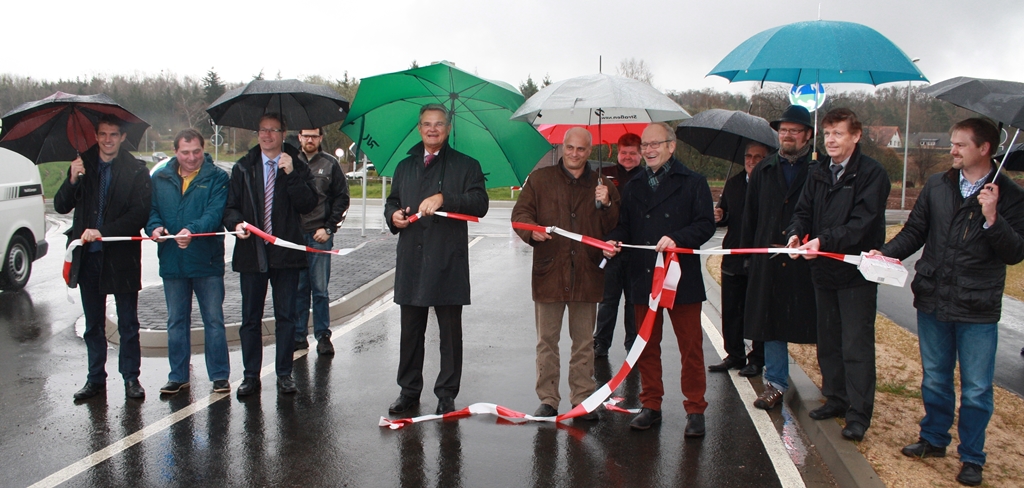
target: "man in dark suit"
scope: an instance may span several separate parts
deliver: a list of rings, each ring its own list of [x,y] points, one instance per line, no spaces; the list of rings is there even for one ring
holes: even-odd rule
[[[138,313],[138,293],[141,288],[141,242],[102,242],[95,240],[104,236],[138,236],[148,220],[151,202],[151,190],[149,174],[144,164],[136,159],[122,145],[126,138],[122,120],[105,114],[97,125],[97,143],[72,161],[67,178],[54,197],[54,210],[63,214],[75,210],[68,242],[79,238],[85,243],[74,251],[69,284],[73,287],[79,284],[86,325],[84,337],[88,352],[89,373],[86,385],[74,394],[75,400],[84,400],[104,392],[106,383],[105,369],[107,345],[105,330],[106,295],[114,294],[117,310],[119,336],[119,370],[125,382],[125,393],[128,398],[143,399],[146,393],[139,382],[141,358]]]
[[[757,366],[758,372],[764,360],[763,344],[759,341],[753,341],[751,352],[747,355],[743,337],[743,326],[747,286],[747,271],[744,265],[745,257],[740,255],[727,255],[722,258],[721,272],[722,330],[724,345],[727,355],[723,362],[708,367],[709,372],[724,372],[730,369],[742,369],[749,364]],[[714,211],[716,226],[727,226],[727,231],[722,244],[723,249],[740,248],[743,219],[743,212],[750,175],[754,168],[768,155],[768,147],[757,142],[751,142],[746,145],[744,156],[744,171],[730,178],[726,183],[718,204]]]
[[[670,247],[699,248],[715,233],[712,194],[705,178],[687,168],[673,156],[676,145],[674,131],[665,123],[653,123],[642,134],[641,150],[647,165],[644,174],[633,179],[626,186],[627,197],[622,202],[618,226],[607,236],[608,242],[617,246],[622,243],[654,245],[658,253]],[[700,319],[701,303],[706,299],[699,256],[683,254],[678,257],[683,278],[678,284],[673,308],[668,311],[681,353],[682,368],[681,387],[688,419],[684,433],[685,437],[702,437],[705,433],[704,412],[707,406],[704,396],[706,385],[702,344],[703,336]],[[642,389],[640,397],[644,409],[630,423],[632,429],[644,430],[661,421],[661,401],[664,393],[661,368],[662,308],[651,313],[648,306],[657,254],[648,251],[636,251],[629,260],[630,297],[635,305],[636,321],[641,324],[648,313],[656,314],[649,342],[637,360],[636,367],[640,372]],[[613,257],[617,252],[605,251],[605,257]]]
[[[480,164],[474,159],[450,147],[447,141],[452,121],[446,108],[439,104],[427,104],[421,109],[418,126],[422,141],[411,148],[408,156],[396,166],[391,192],[385,205],[384,216],[392,233],[399,234],[395,277],[394,300],[401,308],[401,342],[397,380],[402,392],[389,408],[390,414],[403,414],[418,405],[423,383],[424,340],[429,308],[434,307],[439,327],[441,368],[433,391],[438,398],[437,415],[454,411],[454,400],[460,389],[462,366],[462,306],[470,304],[470,287],[468,253],[468,227],[466,222],[433,215],[437,210],[483,217],[488,209],[488,197]],[[408,217],[421,212],[424,217],[410,224]]]

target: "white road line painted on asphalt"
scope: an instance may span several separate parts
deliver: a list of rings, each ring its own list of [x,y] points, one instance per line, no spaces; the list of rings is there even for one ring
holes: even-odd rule
[[[780,485],[785,488],[796,488],[805,487],[805,483],[781,439],[767,411],[755,408],[753,403],[757,396],[748,379],[729,372],[730,377],[742,402],[748,413],[754,425],[779,478]],[[704,330],[721,358],[725,358],[727,354],[724,348],[724,340],[718,330],[706,315],[701,311],[701,322]]]
[[[69,480],[79,474],[97,465],[181,421],[207,408],[214,403],[226,397],[230,397],[231,393],[213,393],[157,421],[58,471],[30,486],[29,488],[55,487]],[[394,292],[389,292],[378,306],[368,311],[363,315],[333,331],[331,336],[340,337],[354,330],[394,306],[394,301],[389,298]],[[273,374],[276,365],[272,362],[262,368],[260,374],[261,378]],[[308,349],[296,351],[295,358],[303,357],[309,353]],[[483,239],[483,237],[477,237],[469,243],[469,248]],[[235,391],[241,383],[242,378],[231,384]]]

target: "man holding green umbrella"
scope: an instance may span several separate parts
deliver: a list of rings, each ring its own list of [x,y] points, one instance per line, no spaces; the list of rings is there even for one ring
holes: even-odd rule
[[[459,393],[462,367],[462,307],[470,303],[467,222],[433,215],[439,210],[483,217],[489,208],[480,162],[448,146],[448,138],[451,128],[450,114],[442,104],[426,104],[420,110],[418,129],[422,141],[409,149],[407,157],[396,166],[392,188],[384,209],[384,216],[392,233],[399,234],[394,291],[394,300],[401,308],[401,342],[397,380],[402,393],[389,408],[391,414],[403,414],[418,405],[423,383],[424,339],[429,308],[433,306],[439,324],[441,367],[433,392],[439,398],[436,414],[454,412],[454,399]],[[411,223],[409,217],[419,212],[424,217]]]

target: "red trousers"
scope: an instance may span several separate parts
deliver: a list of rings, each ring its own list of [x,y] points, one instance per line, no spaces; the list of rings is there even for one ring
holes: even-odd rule
[[[702,303],[677,304],[670,310],[659,308],[657,312],[649,341],[635,365],[640,372],[642,388],[640,398],[643,407],[660,411],[664,392],[662,377],[661,350],[661,342],[663,335],[663,310],[667,312],[676,336],[681,356],[682,369],[680,382],[682,394],[687,398],[683,402],[686,414],[703,414],[708,404],[704,398],[706,383],[703,348],[703,336],[700,318]],[[635,315],[638,331],[650,309],[647,304],[635,306]]]

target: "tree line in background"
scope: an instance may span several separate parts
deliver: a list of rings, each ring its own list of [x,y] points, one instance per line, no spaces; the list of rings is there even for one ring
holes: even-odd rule
[[[118,75],[51,82],[17,75],[0,74],[0,113],[5,113],[25,102],[41,99],[58,91],[74,94],[104,93],[152,125],[143,142],[142,152],[161,151],[170,152],[173,135],[180,129],[194,127],[209,137],[214,132],[204,109],[226,91],[242,85],[237,82],[224,82],[212,67],[203,78],[180,77],[168,72],[152,75]],[[671,91],[666,94],[692,114],[713,108],[745,111],[768,120],[776,119],[789,104],[788,85],[769,84],[751,89],[749,95],[710,89]],[[837,107],[847,107],[856,112],[865,126],[897,126],[904,138],[908,86],[904,85],[889,85],[872,91],[830,92],[820,114]],[[954,122],[974,114],[918,92],[924,85],[911,87],[911,132],[946,132]],[[678,144],[677,157],[691,168],[711,179],[723,179],[739,170],[722,160],[701,155],[685,144]],[[922,181],[930,172],[944,167],[949,158],[945,150],[910,148],[910,180]],[[902,179],[902,151],[870,143],[866,138],[861,142],[864,152],[881,162],[894,182]],[[221,152],[232,154],[244,151],[256,143],[255,135],[250,131],[222,127],[221,132],[224,142]],[[306,77],[303,81],[330,86],[347,99],[354,100],[360,80],[348,77],[347,71],[341,80],[317,76]],[[653,74],[644,61],[632,58],[621,61],[617,73],[652,84]],[[338,130],[340,122],[325,128],[324,150],[333,153],[335,148],[348,148],[352,141]],[[528,98],[552,82],[547,74],[538,85],[529,74],[519,85],[520,91]],[[262,71],[252,79],[264,79]],[[614,158],[613,150],[606,158]]]

